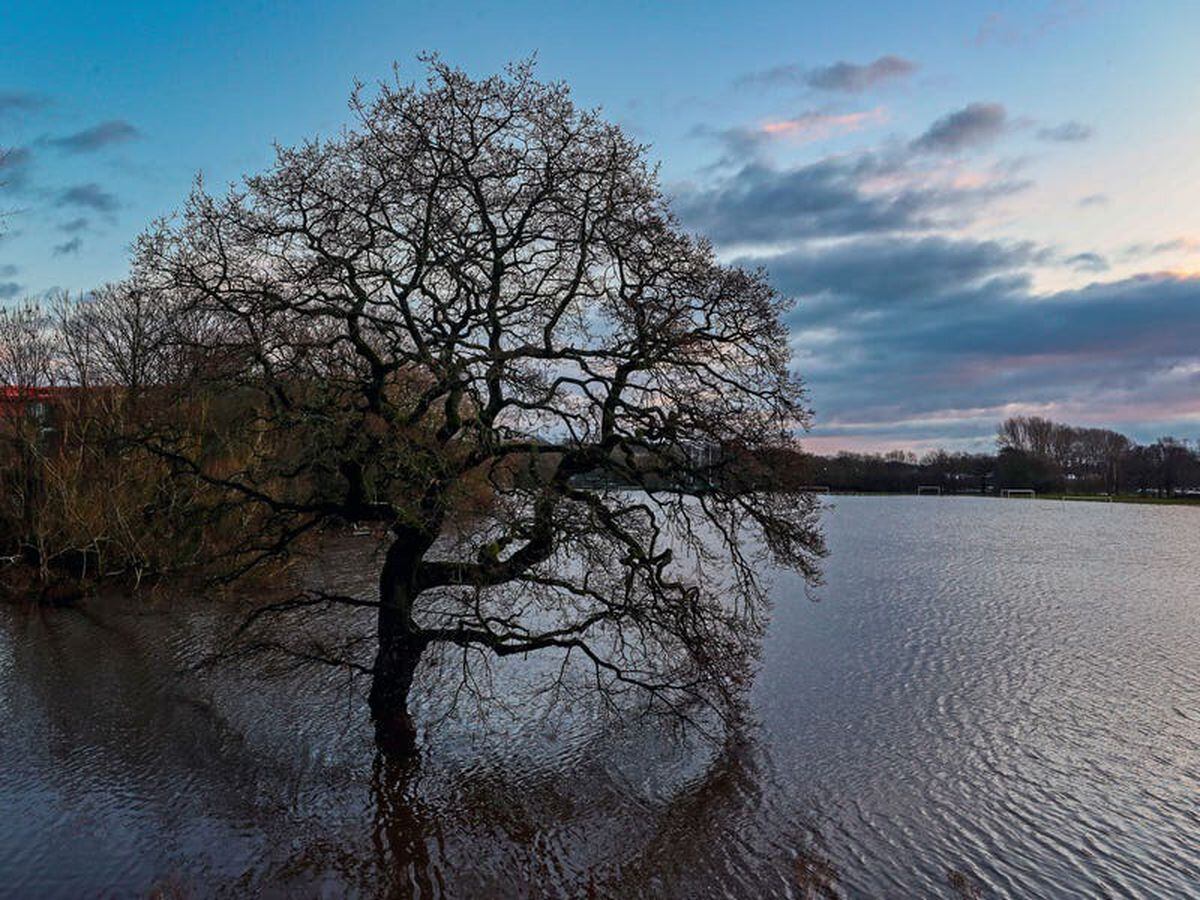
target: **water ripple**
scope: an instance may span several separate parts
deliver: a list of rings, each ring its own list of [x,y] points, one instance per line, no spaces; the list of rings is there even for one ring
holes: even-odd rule
[[[997,897],[1183,897],[1200,895],[1200,516],[1195,509],[944,498],[840,498],[825,517],[832,551],[818,605],[785,575],[777,579],[777,607],[754,692],[754,727],[720,747],[673,739],[651,722],[611,723],[586,706],[556,718],[520,710],[482,722],[473,713],[437,720],[439,689],[433,682],[417,706],[431,731],[420,763],[397,767],[374,759],[359,682],[334,672],[294,672],[235,666],[183,674],[220,645],[231,618],[224,606],[189,597],[106,598],[77,611],[0,611],[0,896],[189,895],[489,897],[653,897],[956,896],[955,878]],[[349,549],[323,561],[321,576],[347,589],[370,590],[369,567]],[[513,660],[493,673],[506,692],[537,681],[539,663]],[[346,635],[369,627],[369,616],[314,621],[310,627]]]

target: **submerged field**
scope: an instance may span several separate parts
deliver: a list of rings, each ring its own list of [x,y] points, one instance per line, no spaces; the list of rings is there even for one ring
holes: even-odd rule
[[[824,587],[809,592],[788,576],[775,582],[776,607],[745,733],[717,748],[672,739],[646,724],[604,725],[586,708],[555,718],[532,717],[518,708],[481,726],[468,714],[428,724],[431,744],[418,763],[398,770],[374,763],[360,688],[342,672],[263,671],[257,664],[185,671],[214,645],[226,619],[213,602],[184,597],[98,599],[77,610],[0,610],[0,896],[173,893],[502,895],[795,896],[803,888],[831,884],[848,896],[956,896],[955,881],[997,896],[1188,896],[1200,882],[1200,600],[1200,511],[1176,506],[1015,502],[976,498],[833,497],[824,518],[831,549]],[[350,557],[328,561],[335,579],[370,590],[369,579]],[[514,662],[499,677],[529,676],[531,663]]]

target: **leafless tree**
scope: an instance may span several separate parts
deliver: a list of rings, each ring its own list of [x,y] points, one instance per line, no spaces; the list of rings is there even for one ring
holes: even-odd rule
[[[205,446],[162,428],[146,438],[174,465],[263,515],[242,548],[246,566],[284,551],[331,521],[377,522],[387,533],[376,598],[314,596],[304,601],[378,607],[370,705],[381,748],[406,751],[415,738],[407,700],[421,660],[434,645],[499,657],[556,647],[569,666],[580,662],[605,700],[637,695],[651,708],[686,716],[699,705],[729,715],[746,680],[764,622],[763,561],[767,556],[814,579],[822,547],[812,495],[757,486],[729,473],[726,460],[792,444],[810,417],[790,365],[784,301],[759,273],[720,265],[708,243],[685,235],[672,216],[642,147],[597,114],[574,106],[564,85],[539,83],[526,63],[480,81],[431,58],[425,85],[394,82],[353,96],[356,126],[337,137],[279,150],[272,169],[219,197],[198,186],[179,217],[150,229],[139,242],[133,284],[171,315],[179,401],[225,404]],[[222,448],[237,448],[238,465],[216,464]]]
[[[1051,420],[1035,416],[1015,416],[1004,420],[998,428],[997,444],[1000,449],[1012,449],[1048,458],[1052,456],[1055,442],[1056,426]]]
[[[12,308],[0,308],[0,401],[0,555],[7,556],[14,548],[11,536],[19,533],[25,540],[39,546],[45,543],[46,533],[35,511],[43,497],[42,485],[35,475],[41,467],[42,456],[40,416],[32,415],[41,405],[40,391],[52,381],[54,374],[55,348],[47,317],[35,303],[25,303]],[[39,553],[37,560],[44,570],[44,554]]]
[[[85,388],[121,388],[122,400],[136,402],[148,386],[160,384],[170,376],[163,368],[169,357],[166,344],[171,333],[169,312],[132,284],[121,282],[105,285],[76,300],[64,294],[55,298],[52,309],[62,362],[62,377],[70,383]]]
[[[12,152],[11,148],[0,147],[0,174],[10,164],[11,160]],[[6,220],[9,214],[6,210],[0,209],[0,235],[3,235]],[[5,178],[0,178],[0,188],[3,188],[7,182]]]
[[[1060,486],[1066,486],[1062,479],[1069,478],[1079,481],[1090,479],[1110,494],[1119,492],[1122,484],[1122,462],[1129,454],[1133,445],[1127,437],[1109,429],[1078,427],[1041,418],[1017,416],[1004,420],[998,428],[997,443],[999,448],[1031,455],[1052,464],[1057,470]]]
[[[49,318],[36,303],[24,303],[11,308],[0,308],[0,385],[20,393],[27,392],[52,384],[55,374],[56,347]]]

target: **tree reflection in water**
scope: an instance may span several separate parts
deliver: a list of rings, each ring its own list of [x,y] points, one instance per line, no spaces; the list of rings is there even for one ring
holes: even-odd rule
[[[746,735],[732,737],[702,768],[702,772],[659,803],[617,791],[605,780],[602,764],[587,765],[568,772],[546,772],[533,779],[498,780],[482,774],[470,777],[459,787],[460,806],[452,801],[440,810],[424,799],[420,761],[400,765],[377,758],[373,775],[375,874],[379,879],[372,891],[399,895],[634,896],[774,896],[837,897],[835,869],[819,852],[819,838],[811,825],[774,819],[766,831],[762,815],[779,816],[778,804],[772,800],[760,748]]]
[[[312,894],[378,896],[832,896],[834,879],[802,803],[779,788],[770,759],[749,725],[718,748],[665,735],[654,722],[633,721],[601,727],[585,715],[567,719],[552,733],[541,721],[516,721],[505,734],[480,735],[472,722],[449,722],[424,756],[402,764],[375,756],[358,695],[338,672],[290,672],[266,681],[254,666],[222,666],[191,677],[179,674],[215,644],[212,610],[202,602],[174,600],[158,607],[113,599],[75,611],[0,610],[0,709],[7,726],[0,738],[0,806],[13,812],[0,823],[0,868],[13,875],[7,889],[27,895],[72,895],[111,892]]]

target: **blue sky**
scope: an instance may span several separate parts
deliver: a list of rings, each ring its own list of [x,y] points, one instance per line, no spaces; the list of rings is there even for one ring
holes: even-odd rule
[[[1145,440],[1164,433],[1200,437],[1200,3],[1061,0],[1019,2],[463,4],[449,2],[37,3],[6,0],[0,29],[0,146],[10,150],[0,170],[0,209],[8,211],[0,244],[0,303],[59,288],[80,291],[124,274],[130,243],[149,220],[177,208],[198,172],[213,189],[270,164],[272,144],[335,131],[350,120],[345,101],[355,79],[377,80],[398,62],[402,76],[421,77],[417,54],[428,49],[481,76],[535,52],[542,77],[568,81],[582,104],[598,105],[649,145],[684,224],[712,236],[724,258],[766,267],[779,288],[800,300],[791,318],[797,367],[809,384],[819,423],[809,441],[814,448],[987,448],[1000,417],[1020,412],[1119,428]]]

